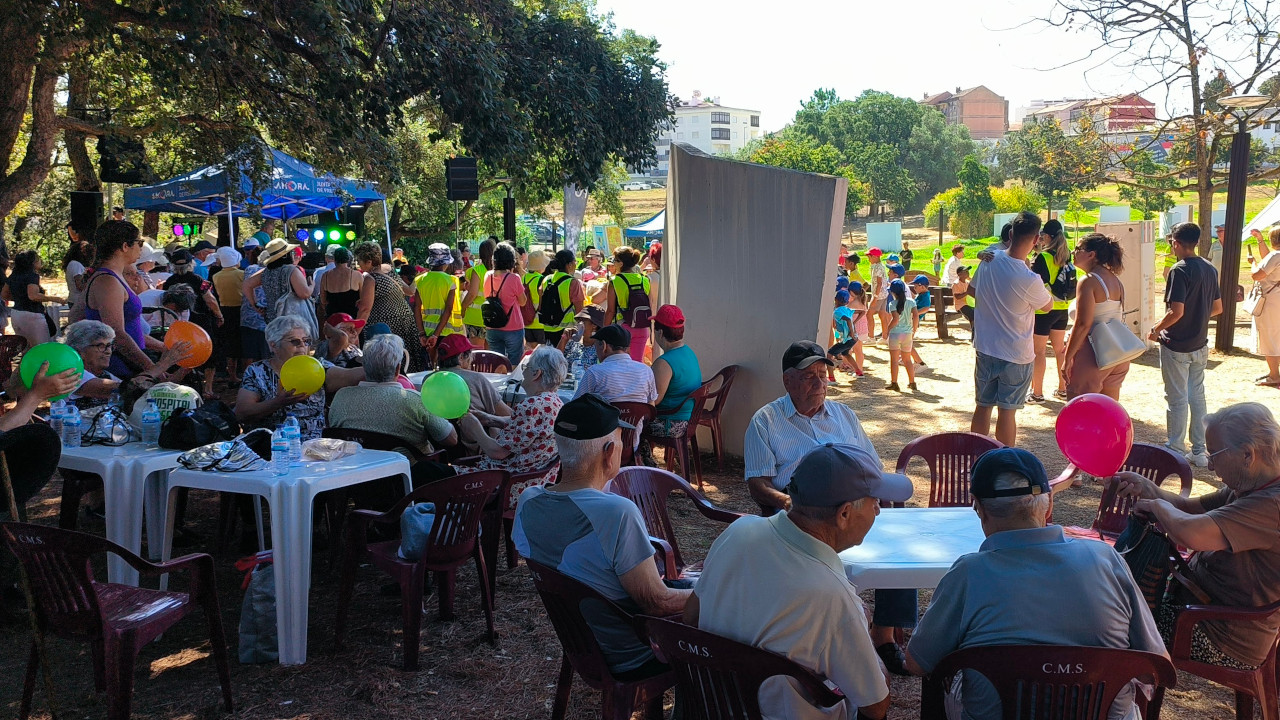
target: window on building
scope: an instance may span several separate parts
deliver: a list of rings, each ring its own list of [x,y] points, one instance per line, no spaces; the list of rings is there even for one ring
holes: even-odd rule
[[[730,124],[730,114],[727,112],[711,112],[711,124]]]
[[[659,146],[666,146],[670,144],[671,140],[670,138],[665,137],[659,139],[656,144]]]
[[[727,128],[712,128],[711,133],[711,140],[730,140],[730,130]]]
[[[759,115],[752,115],[750,118],[750,125],[753,127],[760,127],[760,120]]]
[[[700,122],[700,118],[696,115],[691,117],[691,122],[695,124],[697,124]]]
[[[700,137],[700,133],[697,131],[693,131],[691,134],[692,139],[697,139]]]
[[[677,140],[684,139],[684,133],[682,132],[677,132],[676,134],[676,138]]]

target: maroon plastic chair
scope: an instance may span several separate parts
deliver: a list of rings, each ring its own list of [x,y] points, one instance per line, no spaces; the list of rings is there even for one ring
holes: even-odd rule
[[[503,354],[488,350],[473,350],[471,354],[471,370],[475,372],[490,373],[511,373],[512,365],[509,359]]]
[[[971,468],[978,458],[987,451],[1004,447],[1002,443],[987,436],[969,432],[945,432],[919,438],[907,444],[901,452],[897,461],[895,472],[905,475],[910,459],[917,457],[924,459],[930,469],[930,491],[928,507],[966,507],[972,504],[969,488]],[[897,503],[896,507],[903,507],[904,503]]]
[[[650,422],[654,416],[654,406],[646,403],[634,402],[615,402],[611,404],[619,410],[621,420],[636,426]],[[622,452],[621,463],[623,467],[638,464],[635,456],[637,437],[635,430],[622,429]]]
[[[662,548],[662,554],[659,558],[660,571],[667,579],[694,578],[701,573],[702,561],[687,564],[681,554],[667,509],[667,498],[674,492],[683,493],[690,499],[700,514],[711,520],[728,524],[738,519],[742,514],[718,508],[681,478],[667,471],[643,466],[621,468],[617,476],[605,487],[606,491],[626,497],[635,503],[643,516],[651,541]]]
[[[1193,472],[1185,457],[1163,446],[1135,442],[1121,470],[1133,472],[1143,476],[1159,486],[1171,476],[1177,476],[1181,480],[1180,495],[1188,498],[1192,488]],[[1103,489],[1098,511],[1090,528],[1069,527],[1064,529],[1074,537],[1085,537],[1107,541],[1111,544],[1125,528],[1134,499],[1117,496],[1116,485],[1110,484]]]
[[[1227,687],[1235,692],[1237,720],[1253,720],[1255,701],[1259,704],[1263,720],[1280,720],[1280,699],[1277,686],[1277,646],[1280,642],[1280,633],[1273,641],[1264,662],[1255,670],[1240,670],[1191,660],[1193,630],[1195,625],[1210,620],[1232,622],[1264,620],[1280,612],[1280,602],[1256,609],[1220,606],[1189,606],[1178,614],[1173,640],[1169,649],[1174,667],[1181,672],[1186,672]],[[1158,688],[1151,702],[1148,712],[1149,720],[1158,720],[1163,698],[1163,688]]]
[[[783,656],[670,620],[643,616],[649,637],[675,672],[678,689],[686,698],[686,706],[696,708],[694,716],[702,720],[764,720],[757,698],[760,686],[771,677],[784,676],[793,680],[821,707],[831,707],[844,700],[844,695],[828,688],[821,676]]]
[[[1,335],[0,340],[0,387],[4,386],[9,380],[14,370],[18,357],[24,353],[28,344],[25,337],[18,335]]]
[[[196,609],[203,610],[209,627],[210,643],[227,712],[233,709],[227,649],[217,597],[212,556],[205,554],[192,554],[158,564],[147,562],[125,549],[102,538],[74,531],[26,523],[0,522],[4,543],[20,562],[31,584],[37,623],[41,634],[91,642],[96,690],[107,692],[108,720],[125,720],[130,717],[136,657],[142,648]],[[141,574],[152,576],[179,571],[190,572],[190,592],[170,592],[95,581],[89,559],[106,552],[117,555]],[[23,720],[29,717],[39,661],[37,644],[32,640],[19,716]]]
[[[653,676],[628,681],[616,679],[609,670],[602,650],[581,609],[584,602],[590,602],[634,626],[639,639],[647,643],[648,639],[642,622],[588,586],[535,561],[526,559],[532,579],[562,646],[563,655],[552,712],[552,720],[564,720],[566,713],[575,670],[587,685],[602,692],[602,720],[629,720],[637,706],[644,706],[646,720],[662,720],[663,692],[677,683],[674,671],[667,671]]]
[[[453,619],[456,569],[472,558],[476,566],[490,644],[495,642],[492,597],[478,536],[483,510],[509,476],[506,471],[490,470],[451,477],[417,488],[384,513],[358,509],[349,516],[345,557],[340,582],[335,634],[338,647],[343,647],[347,621],[359,563],[367,555],[375,566],[392,576],[400,586],[404,627],[404,670],[417,670],[422,614],[422,599],[426,571],[435,572],[439,590],[439,616],[441,620]],[[410,503],[433,502],[437,512],[422,556],[417,562],[399,558],[400,539],[369,543],[368,528],[370,523],[399,530],[402,514]]]
[[[362,447],[373,450],[396,451],[405,450],[410,456],[411,463],[417,462],[428,457],[417,448],[402,438],[384,433],[348,428],[330,427],[323,428],[322,437],[339,439],[360,443]]]
[[[647,424],[642,433],[643,438],[648,441],[651,445],[664,448],[665,452],[665,464],[668,471],[673,469],[675,460],[679,461],[681,473],[686,480],[690,479],[690,464],[699,489],[703,488],[700,452],[696,448],[696,432],[703,414],[702,408],[709,392],[710,383],[705,383],[688,396],[692,402],[692,410],[685,430],[678,435],[666,436],[654,436],[649,431],[653,424]]]
[[[718,470],[724,473],[724,447],[721,417],[739,366],[731,365],[722,369],[705,384],[714,387],[719,380],[719,387],[706,396],[698,424],[709,428],[712,434],[713,446],[717,458]],[[693,455],[698,456],[700,452],[697,444],[696,427],[692,435]]]
[[[974,646],[951,653],[924,679],[921,692],[921,720],[944,719],[943,696],[955,674],[965,669],[979,672],[991,682],[1000,698],[1003,720],[1105,720],[1116,696],[1135,678],[1160,688],[1175,687],[1176,673],[1171,662],[1162,655],[1135,650],[1092,647],[1039,645]]]
[[[496,528],[501,520],[508,569],[514,569],[518,564],[519,556],[511,536],[519,494],[525,489],[535,485],[542,486],[558,482],[560,463],[557,456],[544,466],[529,472],[510,475],[500,488],[494,499],[486,509],[486,526]],[[496,577],[497,557],[499,541],[497,532],[482,533],[481,542],[492,591],[496,597]]]

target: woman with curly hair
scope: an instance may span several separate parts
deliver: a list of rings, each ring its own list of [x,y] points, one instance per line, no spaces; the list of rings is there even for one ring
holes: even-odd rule
[[[365,275],[360,291],[357,319],[366,321],[366,333],[370,326],[383,323],[404,340],[410,356],[409,373],[421,371],[424,367],[416,320],[406,298],[416,292],[414,287],[403,283],[384,270],[381,249],[376,243],[366,242],[354,247],[354,257],[359,268]]]

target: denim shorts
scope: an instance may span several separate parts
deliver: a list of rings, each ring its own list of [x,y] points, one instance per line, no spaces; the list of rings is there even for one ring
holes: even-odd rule
[[[1014,363],[978,352],[976,353],[975,376],[976,403],[978,407],[997,407],[1003,409],[1019,409],[1024,406],[1032,377],[1032,363],[1020,364]]]

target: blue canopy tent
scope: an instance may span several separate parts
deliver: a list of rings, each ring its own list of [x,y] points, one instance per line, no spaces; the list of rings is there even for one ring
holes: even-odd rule
[[[205,167],[182,176],[153,185],[126,189],[124,207],[137,210],[208,215],[247,216],[252,205],[262,216],[284,220],[336,210],[346,205],[382,201],[386,220],[385,196],[376,191],[371,183],[319,173],[310,165],[287,154],[264,145],[270,176],[268,187],[256,190],[243,164],[234,177],[230,162]],[[387,252],[391,253],[390,227],[387,222]],[[235,223],[231,222],[232,245],[235,245]]]
[[[665,227],[665,209],[652,217],[637,225],[624,229],[624,236],[631,238],[663,238]]]

